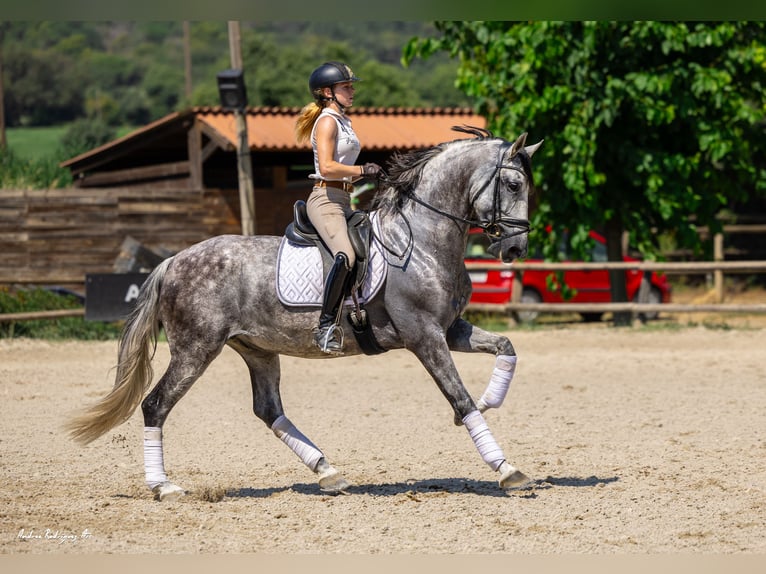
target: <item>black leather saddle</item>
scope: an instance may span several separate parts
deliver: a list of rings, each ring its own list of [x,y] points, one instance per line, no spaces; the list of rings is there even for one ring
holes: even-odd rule
[[[372,223],[367,213],[363,211],[354,211],[347,220],[349,238],[355,253],[356,259],[353,284],[357,289],[362,285],[368,268],[372,230]],[[291,243],[304,246],[317,246],[322,254],[325,276],[334,259],[328,247],[321,238],[308,217],[305,200],[297,200],[293,207],[294,219],[286,228],[284,235]]]

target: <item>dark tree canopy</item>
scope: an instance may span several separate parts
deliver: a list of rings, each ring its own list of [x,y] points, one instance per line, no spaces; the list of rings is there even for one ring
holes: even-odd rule
[[[3,61],[5,121],[9,127],[62,125],[80,119],[98,119],[112,126],[142,125],[190,105],[218,105],[219,99],[215,74],[231,66],[227,21],[189,22],[188,48],[191,59],[191,94],[186,94],[184,25],[182,21],[32,22],[0,22],[0,57]],[[346,60],[365,80],[358,93],[357,106],[468,106],[471,100],[454,86],[456,64],[445,57],[404,69],[399,61],[402,47],[411,36],[433,30],[432,24],[421,22],[263,22],[241,22],[240,44],[249,105],[302,106],[311,99],[306,80],[314,68],[330,58]]]

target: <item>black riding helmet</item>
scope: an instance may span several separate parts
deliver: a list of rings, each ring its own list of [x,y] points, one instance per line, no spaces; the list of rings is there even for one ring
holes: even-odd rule
[[[321,88],[328,87],[332,87],[336,84],[344,82],[353,82],[360,81],[360,78],[356,77],[350,67],[341,62],[331,61],[322,64],[313,71],[309,79],[309,87],[314,98],[320,101],[329,100],[320,93]],[[334,89],[333,96],[330,100],[335,100]]]

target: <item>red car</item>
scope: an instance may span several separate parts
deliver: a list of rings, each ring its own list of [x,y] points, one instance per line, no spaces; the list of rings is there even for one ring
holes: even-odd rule
[[[510,270],[470,270],[473,291],[470,302],[480,304],[505,304],[511,301],[514,272]],[[605,270],[564,271],[564,281],[568,287],[575,290],[575,295],[566,301],[574,303],[611,303],[609,272]],[[522,302],[537,303],[560,303],[564,301],[559,291],[549,291],[546,278],[556,272],[543,270],[525,270],[522,277],[523,290],[521,298]],[[472,229],[469,235],[465,256],[465,262],[478,263],[498,260],[485,251],[490,241],[480,229]],[[664,274],[652,273],[649,302],[654,304],[670,302],[671,288]],[[626,271],[626,287],[629,300],[636,300],[642,277],[642,271],[632,269]],[[594,239],[594,246],[591,255],[591,262],[607,262],[606,243],[604,237],[591,230],[590,237]],[[535,311],[515,312],[516,319],[522,322],[533,322],[539,313]],[[599,321],[602,313],[580,313],[585,321]],[[647,319],[655,319],[658,313],[650,312],[644,314]],[[638,260],[625,255],[625,262],[633,262]],[[534,262],[542,260],[531,258],[525,261]]]

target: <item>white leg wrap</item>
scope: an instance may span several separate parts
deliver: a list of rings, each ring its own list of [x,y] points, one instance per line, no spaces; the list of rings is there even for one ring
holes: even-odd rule
[[[477,403],[478,408],[482,412],[489,408],[499,408],[503,402],[509,389],[515,370],[517,360],[517,356],[502,355],[498,355],[490,381],[484,393]]]
[[[322,452],[304,435],[299,431],[288,418],[282,415],[273,423],[271,428],[275,435],[293,451],[310,470],[315,471],[320,460],[323,456]]]
[[[158,485],[168,481],[164,466],[164,461],[162,435],[162,429],[158,427],[144,427],[144,455],[145,477],[146,483],[150,489],[154,489]]]
[[[505,460],[504,454],[492,435],[482,414],[477,409],[465,416],[462,420],[483,460],[494,470],[497,471]]]

